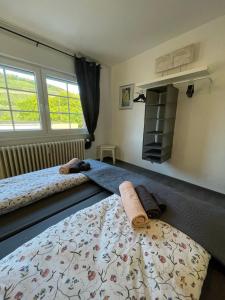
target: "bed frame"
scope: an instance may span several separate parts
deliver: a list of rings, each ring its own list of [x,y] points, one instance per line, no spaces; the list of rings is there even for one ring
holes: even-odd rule
[[[37,235],[52,225],[53,225],[70,215],[103,199],[112,194],[105,190],[93,182],[90,181],[62,192],[50,196],[27,206],[18,209],[1,216],[0,221],[0,259],[13,251],[24,243]]]

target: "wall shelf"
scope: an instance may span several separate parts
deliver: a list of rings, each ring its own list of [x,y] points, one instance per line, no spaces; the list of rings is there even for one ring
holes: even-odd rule
[[[203,66],[197,68],[172,74],[157,78],[147,82],[139,83],[135,86],[139,87],[137,88],[146,89],[158,87],[165,85],[172,84],[176,84],[180,83],[187,82],[204,79],[209,79],[211,82],[211,78],[209,77],[209,73],[208,66]]]

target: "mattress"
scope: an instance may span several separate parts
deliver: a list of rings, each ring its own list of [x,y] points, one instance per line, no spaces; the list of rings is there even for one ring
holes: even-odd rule
[[[68,189],[81,184],[88,181],[88,178],[84,174],[80,173],[72,174],[68,174],[64,175],[59,173],[59,166],[44,169],[0,180],[0,215],[2,215],[9,212],[25,206],[51,195]]]
[[[107,191],[99,191],[98,193],[91,195],[86,199],[82,198],[82,200],[50,216],[31,225],[27,225],[25,229],[18,231],[20,232],[15,232],[0,242],[0,259],[4,258],[7,255],[16,249],[23,244],[36,236],[53,225],[54,225],[65,218],[77,212],[98,202],[112,194]],[[74,195],[74,200],[79,196],[76,195],[82,196],[77,190]],[[83,190],[88,188],[83,186]],[[66,200],[66,195],[65,198]]]
[[[0,241],[4,240],[9,237],[31,226],[56,214],[76,204],[85,200],[104,190],[100,187],[92,182],[88,181],[80,185],[44,198],[34,203],[30,203],[30,204],[23,207],[7,213],[8,214],[1,215],[0,220]]]
[[[159,220],[151,220],[146,228],[135,230],[131,227],[122,206],[119,196],[113,195],[102,201],[76,213],[49,228],[39,235],[26,243],[0,261],[1,270],[0,277],[0,294],[8,299],[71,299],[88,299],[92,298],[101,299],[172,299],[176,298],[183,299],[199,299],[202,285],[205,277],[210,256],[202,247],[183,233],[169,225]]]
[[[4,257],[25,243],[53,225],[67,217],[82,209],[98,202],[111,194],[99,186],[90,181],[88,181],[80,185],[47,197],[46,198],[30,204],[1,216],[0,221],[0,259]],[[225,268],[213,258],[210,261],[206,278],[204,282],[200,299],[205,300],[215,299],[220,300],[225,299]]]

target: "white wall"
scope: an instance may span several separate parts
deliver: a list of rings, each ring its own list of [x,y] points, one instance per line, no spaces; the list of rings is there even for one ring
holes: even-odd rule
[[[37,64],[46,67],[52,68],[65,73],[74,74],[74,62],[73,58],[64,55],[48,49],[42,46],[36,47],[33,43],[2,31],[0,31],[0,54],[13,57],[18,59],[23,60]],[[105,143],[108,131],[108,128],[110,128],[110,119],[108,116],[109,112],[111,114],[109,109],[110,105],[108,105],[110,102],[110,69],[106,66],[102,66],[101,74],[100,87],[100,92],[101,96],[100,103],[100,112],[97,130],[96,131],[96,141],[90,150],[86,154],[87,157],[95,157],[96,151],[96,145],[101,143]],[[49,137],[45,138],[41,137],[34,141],[40,141],[62,139],[71,138],[71,136],[66,137],[62,136],[60,137]],[[28,142],[32,142],[35,140],[29,139],[20,140],[19,141],[15,140],[11,140],[4,143],[11,144],[21,143]],[[0,145],[3,145],[3,142],[0,138]]]
[[[168,41],[112,68],[112,83],[111,87],[112,95],[112,119],[111,142],[118,145],[120,150],[118,157],[122,160],[174,177],[224,193],[225,193],[225,37],[225,17],[221,17],[198,28]],[[187,67],[191,68],[203,65],[208,65],[212,73],[213,85],[210,91],[208,82],[195,83],[196,92],[192,99],[187,98],[185,94],[187,85],[179,86],[180,91],[178,103],[173,146],[172,158],[161,165],[142,160],[142,143],[144,120],[144,104],[135,103],[132,110],[118,110],[119,96],[119,85],[131,83],[136,83],[150,80],[156,77],[154,70],[154,63],[156,58],[169,52],[195,42],[198,46],[197,57],[195,62]]]

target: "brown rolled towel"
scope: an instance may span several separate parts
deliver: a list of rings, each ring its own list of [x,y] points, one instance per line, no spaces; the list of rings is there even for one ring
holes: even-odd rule
[[[70,173],[70,169],[71,165],[72,165],[81,161],[81,160],[77,158],[74,158],[72,159],[68,162],[60,167],[59,169],[59,173],[62,174],[68,174]]]
[[[135,190],[146,213],[149,218],[159,218],[164,210],[166,209],[165,205],[161,204],[158,203],[157,195],[148,192],[148,190],[142,185],[138,185],[135,189]]]
[[[143,208],[139,200],[132,183],[128,181],[124,181],[121,185],[120,183],[119,189],[121,196],[122,203],[123,205],[128,218],[133,226],[134,227],[141,227],[145,226],[148,222],[148,217]]]

